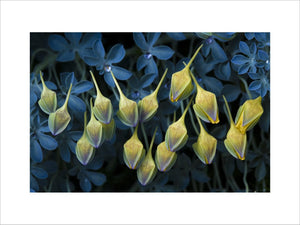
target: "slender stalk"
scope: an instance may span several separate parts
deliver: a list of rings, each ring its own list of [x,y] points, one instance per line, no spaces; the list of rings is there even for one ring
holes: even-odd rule
[[[72,87],[72,83],[71,83],[69,88],[65,102],[63,106],[65,108],[67,108],[67,106],[69,99]]]
[[[213,162],[214,173],[215,171],[215,176],[217,180],[218,185],[221,190],[223,189],[219,173],[217,163],[216,161],[214,164]]]
[[[197,55],[201,48],[202,48],[203,44],[196,50],[196,51],[189,62],[185,68],[189,68]]]
[[[191,108],[189,107],[188,111],[189,113],[190,118],[192,123],[192,125],[197,135],[199,136],[200,133],[195,123],[192,112]]]
[[[125,98],[125,96],[122,91],[114,75],[112,71],[110,71],[111,74],[117,88],[119,92],[120,98],[121,100],[124,96]]]
[[[238,78],[242,81],[242,82],[244,85],[246,92],[249,97],[249,99],[252,99],[252,96],[249,90],[247,82],[245,81],[246,80],[241,77]]]
[[[245,191],[248,192],[249,192],[249,187],[246,179],[247,175],[247,162],[245,159],[245,163],[244,161],[245,164],[244,169],[243,181],[245,186]]]
[[[223,94],[223,98],[225,102],[225,104],[227,111],[228,114],[227,114],[229,118],[230,124],[233,123],[234,123],[233,120],[229,106],[227,101],[224,95]]]
[[[167,67],[161,79],[154,92],[155,93],[155,97],[157,97],[158,92],[160,88],[167,73],[168,69]]]

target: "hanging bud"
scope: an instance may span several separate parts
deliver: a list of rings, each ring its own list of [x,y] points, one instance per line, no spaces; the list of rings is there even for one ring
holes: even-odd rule
[[[230,121],[230,128],[224,141],[225,146],[229,153],[236,158],[243,160],[245,159],[245,155],[247,140],[246,133],[242,133],[238,128],[237,129],[233,121],[231,114],[226,98],[223,96],[227,110],[229,119]]]
[[[158,145],[155,156],[155,160],[158,170],[162,172],[166,172],[170,170],[173,166],[176,161],[177,158],[177,154],[174,152],[169,151],[166,146],[166,144],[167,143],[163,142]]]
[[[153,92],[149,95],[145,97],[140,101],[139,101],[138,105],[140,121],[142,122],[146,122],[150,120],[155,114],[157,112],[158,106],[157,95],[160,87],[167,73],[168,69],[166,69],[157,87],[154,92]]]
[[[127,126],[134,127],[137,125],[138,121],[138,109],[137,104],[136,102],[129,99],[124,95],[114,76],[112,71],[110,71],[113,79],[116,85],[120,95],[119,108],[119,112],[118,110],[117,115],[121,122],[122,122]]]
[[[123,157],[124,161],[129,168],[132,169],[137,169],[143,159],[145,155],[145,150],[142,143],[139,139],[137,134],[138,126],[138,124],[135,128],[135,130],[132,136],[124,145]]]
[[[110,123],[108,124],[102,123],[103,135],[103,139],[102,137],[103,142],[106,141],[108,141],[112,139],[115,132],[115,122],[113,118],[112,118]]]
[[[47,88],[47,87],[45,84],[42,74],[41,70],[40,72],[40,78],[42,83],[43,89],[42,91],[40,100],[38,102],[39,105],[43,112],[44,112],[47,114],[49,114],[55,112],[57,105],[57,100],[56,93],[53,91]]]
[[[86,116],[86,112],[85,111],[84,118],[84,131],[82,136],[77,142],[75,150],[76,150],[76,156],[78,160],[79,160],[81,164],[86,165],[91,161],[94,155],[94,149],[92,145],[90,143],[87,136],[86,126],[87,120]]]
[[[192,145],[194,151],[198,158],[205,164],[211,164],[211,163],[213,160],[216,152],[217,142],[216,138],[215,138],[209,134],[207,132],[204,128],[199,118],[197,117],[198,122],[200,126],[200,133],[198,137],[197,142]]]
[[[53,135],[57,135],[62,132],[63,132],[69,123],[71,119],[71,117],[69,113],[68,112],[67,106],[71,91],[72,87],[72,83],[71,82],[65,102],[62,107],[61,107],[54,112],[55,113],[50,113],[48,120],[48,125],[50,130]]]
[[[195,84],[197,89],[197,93],[193,107],[195,114],[199,117],[204,121],[210,123],[215,124],[219,123],[219,112],[216,97],[214,93],[204,90],[198,83],[195,77],[191,71],[190,70],[190,74]]]
[[[142,162],[140,166],[137,171],[137,176],[140,183],[144,186],[152,182],[157,172],[156,166],[154,161],[152,157],[152,151],[153,143],[154,141],[157,128],[156,128],[153,135],[149,149],[146,156]]]
[[[93,147],[98,148],[103,141],[103,136],[102,125],[99,121],[98,122],[94,116],[93,110],[92,97],[90,100],[91,113],[91,117],[89,122],[87,125],[86,129],[87,137],[90,143]]]
[[[204,45],[201,45],[196,51],[187,65],[186,65],[184,69],[173,74],[171,80],[171,85],[169,97],[172,102],[176,102],[188,98],[191,93],[192,92],[194,87],[193,86],[191,78],[189,73],[190,69],[189,69],[196,56],[202,47]]]
[[[194,96],[193,96],[187,106],[181,117],[175,122],[169,126],[166,132],[165,139],[166,146],[169,151],[174,152],[175,152],[181,149],[186,143],[188,139],[187,130],[185,124],[185,116],[192,101]]]
[[[236,126],[242,133],[244,133],[254,127],[259,120],[264,111],[262,106],[261,103],[262,98],[260,96],[253,100],[247,100],[243,105],[239,107],[235,120]]]
[[[109,124],[111,121],[113,113],[113,109],[112,104],[110,99],[102,95],[102,94],[98,86],[92,71],[90,71],[90,73],[91,75],[96,89],[97,95],[94,103],[93,112],[96,118],[102,123]]]

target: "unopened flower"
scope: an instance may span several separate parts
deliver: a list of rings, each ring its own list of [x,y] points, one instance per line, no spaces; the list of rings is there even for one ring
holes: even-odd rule
[[[141,101],[139,101],[138,105],[140,121],[143,122],[149,121],[155,114],[157,112],[158,106],[157,95],[160,87],[167,73],[168,69],[166,69],[158,85],[154,91],[149,95],[144,97]]]
[[[187,65],[182,70],[177,72],[172,75],[171,81],[171,85],[169,97],[172,102],[176,102],[188,98],[191,93],[192,92],[194,87],[193,88],[192,80],[189,73],[190,69],[189,69],[196,56],[200,50],[202,46],[202,44],[196,51]]]
[[[72,87],[72,83],[71,82],[65,102],[62,107],[61,107],[54,112],[49,114],[48,125],[50,130],[53,135],[57,135],[62,132],[64,131],[64,130],[68,125],[71,119],[71,117],[69,113],[67,108],[68,102],[70,95]]]
[[[142,143],[139,139],[137,134],[138,126],[137,127],[136,125],[135,130],[132,136],[124,145],[123,157],[124,161],[129,168],[132,169],[137,169],[143,159],[145,155],[145,150]]]
[[[190,105],[193,99],[193,97],[192,97],[185,110],[180,118],[175,122],[169,126],[166,132],[165,139],[166,146],[169,151],[175,152],[181,149],[186,143],[188,139],[187,130],[185,124],[185,116]]]
[[[152,151],[153,143],[155,138],[156,130],[157,130],[156,128],[152,138],[150,146],[146,155],[137,171],[137,176],[140,183],[145,186],[146,185],[152,182],[157,172],[156,166],[152,156]]]
[[[119,108],[119,112],[118,110],[117,115],[121,122],[122,122],[127,126],[134,127],[137,125],[138,121],[138,110],[137,103],[134,101],[127,98],[123,93],[121,89],[116,80],[112,71],[110,71],[113,79],[116,85],[120,95]]]
[[[224,139],[224,144],[229,153],[236,158],[243,160],[245,159],[245,155],[247,140],[246,133],[242,133],[235,125],[232,118],[231,114],[226,98],[223,96],[227,110],[229,119],[230,121],[230,128],[228,132],[225,141]]]
[[[243,133],[244,133],[252,128],[256,125],[264,111],[262,106],[261,103],[261,96],[260,96],[253,100],[247,100],[243,105],[239,107],[235,120],[236,127]]]
[[[103,95],[100,90],[98,86],[92,71],[90,71],[97,93],[97,95],[94,103],[93,112],[96,118],[101,122],[107,124],[109,124],[111,121],[113,113],[113,109],[112,104],[110,99],[104,96]]]
[[[110,123],[109,124],[101,123],[102,124],[103,134],[103,141],[108,141],[112,139],[115,132],[115,127],[116,127],[114,119],[112,118]]]
[[[197,142],[192,145],[194,151],[198,158],[205,164],[211,164],[211,163],[213,160],[216,152],[217,142],[216,138],[209,134],[207,132],[203,126],[199,118],[197,117],[200,127],[200,133],[198,137]]]
[[[76,150],[76,156],[78,160],[79,160],[81,164],[86,165],[93,159],[94,153],[94,149],[92,145],[90,143],[88,139],[86,130],[87,122],[86,113],[85,111],[84,118],[84,131],[82,136],[77,142],[75,150]]]
[[[167,149],[166,144],[167,143],[163,142],[158,145],[155,156],[155,160],[158,170],[162,172],[166,172],[170,170],[176,161],[177,157],[177,153],[176,152],[172,152]]]
[[[198,83],[195,77],[191,71],[190,72],[190,73],[193,79],[197,89],[197,94],[195,99],[195,103],[193,106],[193,108],[197,116],[201,118],[203,121],[208,122],[215,124],[219,123],[219,112],[217,103],[216,96],[214,93],[204,90]]]
[[[90,120],[87,125],[86,128],[87,137],[90,143],[93,147],[98,148],[103,141],[103,137],[102,124],[95,118],[92,108],[93,110],[92,97],[90,100],[91,112],[91,116]]]
[[[48,88],[45,83],[42,74],[42,72],[40,72],[40,78],[42,83],[43,89],[42,91],[40,100],[38,102],[39,105],[43,112],[44,112],[47,114],[49,114],[55,112],[57,105],[57,100],[56,93]]]

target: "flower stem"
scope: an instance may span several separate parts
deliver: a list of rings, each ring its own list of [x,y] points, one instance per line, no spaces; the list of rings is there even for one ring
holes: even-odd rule
[[[248,192],[249,192],[249,187],[246,179],[247,175],[247,162],[245,159],[244,173],[243,177],[243,181],[245,186],[245,191]]]
[[[149,145],[146,132],[144,127],[144,123],[142,121],[141,124],[141,129],[144,137],[146,148],[147,149],[149,149]]]
[[[244,85],[246,92],[249,97],[249,99],[252,99],[252,96],[249,90],[247,82],[245,81],[246,80],[241,77],[238,78],[242,81],[242,82]]]

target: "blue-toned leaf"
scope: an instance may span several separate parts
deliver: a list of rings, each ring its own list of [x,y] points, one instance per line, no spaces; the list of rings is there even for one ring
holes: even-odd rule
[[[204,83],[207,90],[212,92],[215,93],[216,96],[219,96],[221,93],[222,88],[223,90],[223,85],[221,81],[217,80],[216,78],[210,77],[203,77],[203,83]]]
[[[147,41],[149,45],[149,47],[152,47],[156,41],[157,41],[160,36],[160,33],[155,33],[151,32],[147,34]]]
[[[200,50],[203,56],[206,57],[208,56],[211,50],[212,43],[214,42],[215,42],[213,38],[209,38],[209,39],[211,42],[211,43],[207,43],[207,40],[205,43],[201,49],[202,50]]]
[[[255,39],[260,42],[269,42],[270,39],[269,34],[271,33],[267,33],[261,32],[259,33],[255,33]]]
[[[53,90],[57,90],[57,87],[53,82],[49,81],[45,81],[45,85],[50,89]]]
[[[70,132],[69,133],[69,134],[72,139],[72,140],[77,141],[79,140],[83,133],[82,131],[72,131]]]
[[[126,53],[124,48],[122,44],[117,44],[113,46],[110,50],[107,55],[106,62],[107,64],[118,63],[124,58],[125,54]]]
[[[111,74],[109,72],[105,72],[104,75],[104,79],[107,84],[112,87],[115,87],[115,84]]]
[[[215,72],[216,77],[222,80],[229,80],[231,75],[231,72],[230,63],[228,62],[224,64],[218,64],[215,68],[214,72]]]
[[[48,44],[51,49],[55,51],[61,51],[66,49],[69,45],[69,44],[65,38],[60,35],[53,34],[55,35],[50,35],[48,39]]]
[[[158,69],[156,64],[153,58],[150,58],[145,70],[145,73],[148,74],[152,73],[158,75]]]
[[[43,153],[39,143],[35,140],[31,139],[30,144],[30,157],[31,157],[33,161],[37,162],[41,162],[43,159]]]
[[[247,56],[240,55],[236,55],[232,58],[231,62],[238,65],[242,65],[249,62],[249,58],[245,57]]]
[[[228,102],[231,102],[236,100],[241,92],[240,88],[238,86],[230,84],[226,84],[225,86],[224,84],[224,87],[222,91],[222,93],[226,98]]]
[[[40,191],[39,190],[39,186],[37,181],[31,174],[30,176],[30,189],[33,190],[34,190],[34,192]]]
[[[60,149],[60,155],[62,159],[66,162],[70,162],[70,152],[68,148],[68,144],[67,143],[64,143],[60,144],[59,151]]]
[[[129,79],[132,75],[133,74],[129,71],[123,68],[116,66],[112,66],[112,70],[114,75],[116,78],[116,79],[121,80],[125,80]]]
[[[179,32],[168,32],[167,35],[173,39],[179,41],[187,39],[186,38],[184,34]]]
[[[78,111],[83,112],[87,109],[86,108],[85,102],[78,97],[74,95],[70,95],[68,105],[72,111],[73,110],[74,112]]]
[[[96,66],[102,64],[103,64],[104,60],[103,58],[99,58],[87,56],[84,56],[83,59],[86,64],[90,66]]]
[[[95,42],[93,47],[95,55],[99,58],[104,58],[105,54],[105,50],[104,48],[101,40],[99,40]]]
[[[98,172],[86,171],[86,175],[88,178],[94,185],[99,186],[103,185],[106,181],[106,176],[103,174]]]
[[[74,153],[75,155],[76,143],[70,140],[67,142],[67,143],[70,151]]]
[[[262,180],[266,175],[266,168],[265,164],[263,160],[260,160],[260,162],[256,168],[255,171],[255,177],[258,182]]]
[[[239,46],[240,51],[244,54],[248,56],[250,56],[250,51],[249,47],[244,41],[240,41]]]
[[[71,32],[69,33],[65,33],[65,37],[74,45],[76,46],[78,45],[80,40],[82,36],[82,33],[75,32]]]
[[[210,178],[208,176],[205,172],[198,169],[192,169],[191,172],[192,178],[197,181],[201,183],[204,183],[209,182]]]
[[[262,50],[258,50],[258,58],[261,60],[265,61],[269,59],[269,55],[264,51]]]
[[[104,162],[104,161],[101,154],[96,155],[93,159],[86,167],[88,170],[99,170],[102,166]],[[110,149],[105,149],[108,150],[112,150]]]
[[[247,73],[250,67],[250,64],[246,63],[246,64],[241,65],[238,70],[238,74],[243,74]]]
[[[261,78],[261,75],[257,73],[251,73],[249,72],[248,74],[251,79],[256,80]]]
[[[36,94],[32,91],[30,93],[30,107],[31,107],[37,102],[38,98]]]
[[[261,81],[260,80],[256,80],[252,82],[251,82],[249,86],[249,90],[256,90],[261,88]]]
[[[48,135],[42,134],[44,133],[39,132],[37,135],[39,141],[42,147],[46,149],[47,150],[54,150],[56,149],[58,145],[55,139],[52,137]]]
[[[77,83],[76,78],[75,80],[74,72],[62,72],[64,73],[60,73],[60,79],[62,84],[66,89],[67,90],[69,89],[71,82],[73,86]]]
[[[151,54],[152,54],[157,57],[157,58],[162,60],[166,60],[170,58],[171,58],[174,53],[174,52],[171,48],[167,46],[161,45],[162,46],[153,47],[151,50]]]
[[[89,81],[79,81],[77,84],[72,87],[71,93],[74,94],[80,94],[88,91],[93,88],[93,83]]]
[[[140,55],[137,61],[137,70],[139,71],[145,67],[148,63],[149,61],[149,59],[147,59],[143,56],[145,55],[141,55],[141,57]]]
[[[43,169],[39,167],[33,166],[31,168],[31,173],[36,177],[40,179],[44,179],[48,178],[48,173]]]
[[[85,192],[90,192],[92,187],[91,184],[91,182],[87,179],[89,178],[83,177],[84,178],[80,179],[80,185],[81,189]]]
[[[142,87],[143,88],[147,87],[151,85],[153,81],[157,76],[156,74],[147,74],[143,75],[140,81],[141,82],[140,84]]]
[[[215,59],[219,62],[224,62],[228,60],[226,59],[228,59],[226,54],[222,47],[215,41],[214,42],[211,46],[211,53],[214,59]]]
[[[71,49],[68,49],[61,51],[58,55],[56,59],[59,62],[66,62],[73,61],[75,58],[75,52]]]
[[[133,38],[137,46],[141,49],[145,51],[147,51],[149,48],[149,46],[145,39],[144,35],[141,33],[133,33]]]
[[[83,46],[88,47],[92,46],[95,42],[95,41],[100,40],[101,42],[102,34],[100,33],[87,33],[82,37],[81,44]]]

